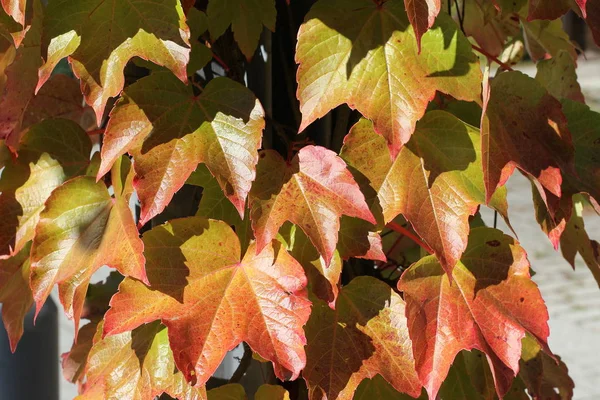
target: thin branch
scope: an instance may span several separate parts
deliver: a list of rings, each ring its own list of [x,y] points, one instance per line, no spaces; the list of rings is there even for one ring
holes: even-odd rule
[[[225,71],[225,72],[229,72],[230,71],[230,67],[213,51],[212,53],[213,57],[221,66]]]
[[[394,222],[387,223],[387,227],[403,235],[408,237],[421,247],[427,251],[428,253],[433,254],[433,250],[425,243],[419,238],[407,229],[400,225]]]
[[[485,50],[475,45],[472,45],[472,48],[476,51],[482,54],[488,58],[488,60],[493,61],[499,65],[501,69],[503,69],[509,71],[513,71],[513,68],[508,65],[489,53]]]
[[[88,136],[91,136],[103,134],[105,131],[105,129],[100,128],[98,129],[91,130],[86,132]]]
[[[229,383],[238,383],[242,378],[251,364],[252,360],[252,351],[249,346],[244,341],[243,343],[244,353],[236,370],[230,378]]]

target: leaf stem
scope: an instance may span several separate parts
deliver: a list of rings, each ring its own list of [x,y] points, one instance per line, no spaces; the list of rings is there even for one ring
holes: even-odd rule
[[[387,223],[387,227],[395,231],[408,237],[421,247],[426,250],[430,254],[434,254],[433,250],[424,242],[419,238],[407,229],[400,225],[392,221],[393,222]]]
[[[213,51],[212,53],[213,57],[217,63],[221,65],[221,67],[226,71],[224,72],[228,72],[230,71],[230,67]]]
[[[488,58],[488,60],[493,61],[499,65],[502,69],[509,71],[513,71],[513,68],[508,65],[489,53],[485,50],[473,44],[472,43],[472,48],[476,51],[482,54]]]
[[[252,360],[252,351],[249,346],[249,345],[243,342],[244,353],[237,368],[231,377],[228,383],[237,383],[240,381],[251,364]]]
[[[91,136],[103,134],[105,131],[105,129],[101,128],[97,129],[94,129],[86,132],[88,136]]]

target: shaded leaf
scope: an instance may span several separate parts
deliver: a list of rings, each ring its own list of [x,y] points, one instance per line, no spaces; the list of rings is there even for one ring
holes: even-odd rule
[[[187,23],[190,29],[190,40],[191,46],[190,59],[187,68],[188,76],[191,76],[208,64],[212,59],[212,51],[197,39],[208,29],[208,21],[206,15],[201,11],[192,7],[187,14]]]
[[[254,245],[250,246],[244,258],[240,260],[240,243],[231,228],[223,222],[193,217],[173,221],[148,231],[143,237],[147,262],[146,269],[151,288],[134,279],[126,278],[121,284],[118,293],[111,299],[111,309],[106,313],[104,333],[111,336],[160,318],[169,329],[169,338],[177,366],[184,374],[187,380],[202,386],[212,375],[228,351],[244,340],[262,357],[273,362],[276,375],[281,379],[297,377],[305,362],[304,346],[306,342],[302,328],[310,313],[310,304],[306,297],[306,278],[301,266],[275,241],[258,254]]]
[[[563,180],[563,171],[573,172],[573,147],[565,116],[562,111],[561,103],[553,97],[535,80],[519,72],[504,72],[495,77],[485,94],[486,107],[481,129],[483,166],[487,200],[491,197],[498,187],[504,185],[517,167],[537,180],[541,186],[558,198],[562,195],[561,185]]]
[[[42,39],[42,52],[46,61],[40,69],[38,89],[45,83],[60,60],[67,56],[75,74],[81,81],[81,90],[85,95],[86,101],[95,111],[98,124],[101,121],[107,101],[121,92],[124,84],[123,69],[128,61],[135,56],[169,68],[182,82],[187,80],[186,66],[189,60],[189,32],[179,0],[131,0],[127,1],[83,0],[74,1],[66,0],[51,0],[47,6]]]
[[[485,353],[493,372],[497,392],[500,397],[507,392],[514,377],[519,370],[519,360],[521,356],[521,339],[530,332],[544,347],[549,334],[547,310],[537,286],[530,278],[529,265],[525,252],[517,242],[500,231],[489,228],[476,228],[471,231],[469,244],[461,260],[453,269],[452,284],[439,263],[433,256],[426,257],[409,268],[401,277],[397,287],[405,294],[408,326],[413,345],[417,372],[431,399],[435,397],[456,355],[462,350],[476,349]]]
[[[560,239],[560,246],[563,257],[575,268],[575,258],[579,252],[583,260],[590,270],[599,286],[600,286],[600,244],[595,240],[590,239],[586,231],[583,217],[584,205],[584,199],[579,195],[574,197],[573,206],[573,211],[569,220]]]
[[[272,31],[275,31],[276,13],[275,0],[209,0],[207,10],[209,30],[213,39],[219,38],[226,30],[230,25],[235,39],[246,58],[250,60],[253,56],[259,42],[260,36],[263,30],[263,25]]]
[[[556,56],[548,60],[544,60],[537,63],[537,73],[535,79],[548,90],[548,92],[559,100],[565,98],[583,103],[586,103],[579,84],[577,81],[576,66],[575,62],[567,52],[561,50]]]
[[[204,387],[192,387],[185,382],[181,373],[176,370],[172,352],[169,346],[167,330],[156,321],[133,330],[102,338],[102,324],[99,324],[97,332],[93,339],[93,345],[89,353],[85,373],[87,378],[83,392],[77,400],[119,398],[135,400],[142,400],[151,399],[163,393],[182,400],[206,400],[206,392]]]
[[[339,105],[345,103],[374,122],[376,131],[386,139],[394,158],[404,143],[408,142],[417,121],[422,117],[429,102],[435,95],[436,90],[466,101],[480,101],[481,73],[477,59],[466,39],[449,16],[440,15],[432,29],[423,35],[421,42],[422,52],[418,54],[414,31],[410,29],[402,0],[389,0],[379,5],[370,0],[321,0],[313,6],[299,32],[296,60],[299,64],[297,75],[298,87],[297,95],[302,113],[301,131]]]
[[[480,47],[484,49],[490,54],[497,57],[501,55],[505,47],[506,42],[508,38],[518,35],[520,31],[520,25],[518,21],[514,19],[512,13],[508,12],[500,13],[491,1],[485,0],[463,0],[463,5],[468,11],[468,16],[463,21],[463,26],[467,35],[472,36]]]
[[[559,357],[548,355],[542,348],[537,341],[529,336],[526,336],[523,341],[521,367],[519,375],[527,386],[530,395],[536,400],[569,400],[573,398],[573,390],[575,385],[573,381],[569,376],[567,366],[561,361]]]
[[[235,383],[231,384],[226,384],[222,386],[212,389],[207,392],[208,400],[245,400],[247,399],[244,388],[242,385]]]
[[[288,245],[288,249],[293,257],[303,266],[308,279],[310,289],[318,298],[326,302],[331,306],[334,306],[339,290],[338,286],[343,267],[343,262],[337,250],[333,256],[330,264],[326,265],[325,261],[302,230],[293,225],[290,231],[291,241]]]
[[[482,159],[478,144],[480,137],[477,130],[444,111],[433,111],[426,114],[417,125],[415,133],[409,143],[403,147],[395,161],[391,160],[383,139],[377,136],[370,122],[363,119],[356,124],[346,138],[341,155],[348,163],[366,176],[377,193],[383,212],[384,222],[389,223],[400,213],[411,223],[415,231],[435,253],[449,274],[466,247],[469,228],[469,216],[474,215],[480,204],[485,204],[485,194],[482,171]],[[505,217],[507,213],[506,192],[498,193],[489,203]]]
[[[533,60],[536,61],[545,59],[548,55],[554,57],[561,51],[565,51],[576,61],[577,55],[575,48],[567,34],[563,29],[561,19],[552,21],[545,20],[525,21],[521,21],[527,50]]]
[[[275,236],[285,221],[289,221],[299,226],[307,235],[315,247],[323,257],[326,265],[330,264],[338,239],[338,233],[340,226],[340,218],[342,214],[363,219],[375,224],[373,216],[369,210],[362,193],[345,164],[334,152],[319,146],[306,146],[288,163],[276,151],[263,151],[260,156],[260,161],[257,167],[257,179],[252,188],[250,201],[252,225],[259,250],[265,247]]]
[[[117,269],[124,275],[130,275],[147,282],[144,266],[143,244],[139,236],[127,201],[123,197],[111,198],[103,182],[96,183],[93,177],[77,177],[67,182],[53,191],[40,215],[31,252],[31,285],[38,313],[51,291],[54,285],[58,283],[59,297],[68,317],[73,319],[77,330],[90,278],[104,264]]]
[[[366,379],[358,386],[353,399],[356,400],[370,400],[374,399],[389,400],[413,400],[413,397],[396,391],[381,375],[377,374],[373,379]],[[425,400],[428,398],[425,392],[417,400]]]
[[[586,21],[592,33],[594,40],[598,46],[600,43],[600,0],[575,0],[579,6]]]
[[[263,384],[258,389],[254,397],[257,400],[290,400],[290,396],[287,390],[286,390],[281,386],[277,385]]]
[[[571,9],[572,0],[529,0],[528,19],[529,21],[539,19],[550,20],[554,20],[562,16]]]
[[[98,326],[98,322],[92,322],[81,327],[77,335],[77,341],[74,341],[69,352],[66,352],[61,355],[62,373],[65,379],[72,383],[78,383],[84,380],[85,374],[85,370],[87,365],[88,357],[93,345],[93,339],[96,334]]]
[[[62,119],[48,119],[32,127],[21,140],[19,155],[15,162],[8,162],[0,180],[0,213],[3,217],[0,221],[0,254],[11,254],[17,252],[29,241],[33,239],[34,230],[39,220],[39,215],[52,191],[69,178],[78,175],[84,174],[89,164],[89,157],[92,147],[89,137],[75,122]]]
[[[372,378],[379,374],[392,384],[396,390],[407,393],[415,397],[421,393],[421,387],[414,368],[414,361],[404,313],[404,301],[385,283],[370,277],[357,277],[341,290],[333,310],[325,303],[318,300],[314,302],[312,313],[306,328],[307,338],[307,365],[303,372],[303,376],[308,386],[311,399],[352,399],[355,391],[363,379]]]
[[[111,114],[102,149],[102,163],[98,178],[104,175],[118,157],[128,151],[133,155],[136,175],[134,184],[142,205],[140,221],[141,226],[162,211],[199,163],[205,163],[239,213],[243,215],[246,197],[255,176],[255,171],[264,123],[264,112],[259,102],[250,90],[227,78],[212,79],[199,96],[194,95],[193,88],[184,85],[168,72],[161,72],[142,79],[127,88]]]
[[[16,51],[13,62],[5,68],[6,82],[3,91],[0,95],[0,139],[9,137],[22,121],[29,103],[34,95],[38,77],[38,69],[42,63],[40,50],[42,29],[43,9],[40,0],[34,0],[34,18],[22,45]],[[18,137],[14,142],[18,142]]]
[[[8,258],[4,257],[0,257],[0,299],[3,325],[7,332],[12,353],[16,352],[17,344],[24,333],[24,318],[31,308],[33,301],[32,295],[29,286],[29,278],[30,266],[29,255],[31,244],[29,241],[16,255]]]

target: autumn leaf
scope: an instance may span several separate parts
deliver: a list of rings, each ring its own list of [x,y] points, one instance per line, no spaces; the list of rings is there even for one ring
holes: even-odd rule
[[[275,0],[209,0],[207,10],[209,29],[212,39],[215,40],[224,34],[227,28],[231,26],[234,37],[242,52],[248,60],[252,59],[259,42],[260,36],[263,30],[263,25],[272,31],[275,31],[276,13]]]
[[[213,389],[207,392],[208,400],[247,400],[246,394],[243,386],[239,384],[233,383],[231,384],[226,384]]]
[[[494,78],[485,94],[486,103],[485,114],[481,125],[483,165],[487,200],[491,198],[497,188],[504,185],[517,167],[538,181],[541,186],[558,198],[562,195],[561,185],[563,180],[563,172],[573,172],[573,146],[566,119],[559,101],[553,97],[535,80],[519,72],[504,72]]]
[[[414,400],[414,397],[396,391],[382,376],[378,374],[372,379],[364,379],[357,389],[354,396],[353,400],[370,400],[374,399],[397,400]],[[423,394],[417,398],[419,400],[427,400],[427,394]]]
[[[272,241],[285,221],[289,221],[299,226],[306,234],[324,259],[326,266],[330,264],[336,247],[340,225],[339,220],[342,214],[363,219],[374,224],[375,220],[365,201],[364,196],[344,163],[334,152],[319,146],[306,146],[300,150],[293,160],[287,162],[275,151],[263,151],[260,156],[260,161],[257,167],[257,179],[252,188],[250,199],[251,219],[259,251]]]
[[[71,383],[79,383],[83,381],[85,376],[85,370],[87,365],[88,357],[93,345],[93,340],[98,328],[98,322],[91,322],[81,327],[77,335],[77,341],[74,341],[70,350],[61,355],[61,364],[63,369],[62,373],[64,378]]]
[[[111,300],[111,308],[105,316],[104,335],[113,335],[128,331],[142,324],[159,319],[169,328],[169,339],[177,367],[189,381],[202,386],[215,371],[227,352],[243,341],[247,342],[260,356],[273,362],[276,375],[281,379],[295,379],[305,364],[304,346],[306,342],[302,328],[310,314],[310,303],[306,296],[306,278],[301,266],[275,241],[257,254],[255,245],[251,245],[244,257],[240,261],[240,244],[235,234],[225,222],[190,217],[171,221],[144,234],[146,266],[150,288],[135,279],[127,278],[120,284],[119,291]]]
[[[410,142],[402,148],[396,159],[392,162],[384,140],[375,133],[372,122],[363,119],[354,126],[346,138],[341,154],[348,164],[362,173],[370,180],[372,188],[376,191],[386,225],[401,213],[410,223],[416,232],[435,253],[449,274],[466,247],[469,230],[469,219],[485,201],[481,153],[478,148],[480,137],[476,129],[444,111],[433,111],[426,114],[418,124]],[[498,192],[489,204],[503,215],[507,217],[506,192]]]
[[[69,178],[85,173],[89,163],[89,157],[92,147],[89,137],[78,125],[71,121],[62,119],[48,119],[31,127],[21,140],[19,156],[14,162],[8,162],[0,178],[0,213],[3,217],[0,222],[0,254],[15,254],[28,242],[33,239],[34,231],[45,203],[52,191]]]
[[[18,23],[24,27],[26,26],[25,20],[25,16],[27,0],[2,0],[1,3],[3,8],[5,12],[9,15]]]
[[[575,0],[579,6],[586,21],[592,33],[594,40],[596,44],[600,45],[600,1],[596,0]]]
[[[60,60],[67,56],[75,74],[81,81],[81,90],[85,94],[86,102],[95,110],[97,121],[101,122],[108,99],[119,94],[124,86],[123,69],[128,61],[136,56],[168,68],[180,79],[185,82],[187,78],[186,66],[189,60],[189,31],[181,5],[178,0],[131,0],[127,1],[111,0],[81,0],[77,1],[61,0],[53,0],[47,5],[42,38],[42,51],[45,61],[40,69],[37,90],[45,83]],[[87,14],[86,18],[76,17]]]
[[[430,100],[434,97],[436,90],[450,95],[461,100],[480,101],[481,71],[476,57],[472,51],[469,43],[448,15],[439,15],[433,28],[423,35],[419,55],[413,30],[409,28],[408,20],[401,0],[394,0],[378,3],[368,0],[321,0],[314,5],[299,30],[296,60],[299,65],[297,74],[298,88],[297,94],[302,114],[301,131],[339,105],[345,103],[375,123],[375,130],[387,140],[391,153],[395,157],[404,143],[408,142],[416,123],[423,115]]]
[[[10,44],[19,47],[27,31],[23,26],[17,22],[8,14],[6,12],[3,7],[0,7],[0,36],[7,40]]]
[[[528,19],[530,21],[538,19],[553,20],[559,18],[571,9],[571,0],[529,0]]]
[[[31,252],[31,286],[36,304],[36,311],[39,311],[53,288],[54,284],[58,284],[59,297],[68,317],[73,319],[77,330],[90,279],[94,272],[105,264],[117,269],[124,275],[130,275],[147,282],[144,266],[143,243],[139,237],[127,199],[118,195],[116,199],[112,198],[103,182],[96,183],[93,177],[78,177],[68,181],[53,191],[40,215],[40,220],[37,226]]]
[[[429,256],[412,265],[402,276],[398,284],[398,289],[404,292],[408,325],[418,374],[430,397],[435,398],[442,382],[446,377],[456,354],[462,350],[476,349],[485,353],[493,372],[497,392],[500,397],[507,392],[514,377],[519,370],[519,360],[521,356],[521,341],[526,333],[530,334],[545,348],[548,335],[548,313],[538,288],[530,278],[529,265],[525,251],[515,240],[498,230],[483,227],[471,230],[469,244],[460,262],[456,264],[452,274],[452,283],[435,257]]]
[[[413,28],[419,49],[421,44],[421,38],[428,29],[432,27],[438,14],[439,14],[441,7],[441,0],[404,0],[406,12],[409,20]]]
[[[30,267],[29,254],[31,242],[29,242],[16,254],[11,257],[0,257],[0,302],[2,305],[2,321],[8,335],[11,351],[16,352],[17,345],[23,334],[24,330],[24,318],[31,308],[33,301],[32,295],[29,286],[29,277]]]
[[[194,96],[193,88],[184,85],[168,72],[153,74],[128,87],[113,110],[105,133],[102,151],[102,161],[98,179],[108,172],[116,159],[126,152],[133,154],[136,176],[134,184],[142,205],[140,225],[144,224],[162,211],[199,163],[205,163],[239,213],[243,216],[246,197],[255,178],[255,171],[264,123],[264,112],[259,102],[250,90],[227,78],[212,79],[199,96]]]
[[[355,391],[363,379],[374,378],[380,373],[397,390],[417,398],[421,392],[421,387],[415,371],[407,325],[404,315],[404,301],[386,284],[371,277],[357,277],[341,290],[333,310],[325,303],[319,300],[314,301],[312,313],[306,328],[307,340],[307,362],[303,375],[309,389],[309,397],[314,400],[352,399]]]
[[[4,139],[10,136],[20,123],[24,116],[29,103],[34,96],[38,77],[37,72],[42,63],[40,46],[41,42],[43,14],[44,10],[39,0],[34,0],[34,14],[31,27],[29,29],[21,46],[17,49],[11,64],[7,66],[4,72],[6,76],[6,83],[3,91],[0,95],[0,138]],[[18,138],[9,144],[18,143]]]
[[[85,373],[86,381],[83,387],[83,393],[76,399],[83,400],[118,398],[137,400],[151,399],[164,393],[182,400],[206,400],[206,392],[204,387],[192,387],[185,382],[181,373],[175,369],[173,355],[169,345],[167,330],[157,322],[120,334],[102,338],[103,323],[99,324],[85,363]],[[79,351],[79,343],[72,348],[70,358],[74,352]],[[90,346],[90,338],[86,336],[87,342],[85,346]],[[91,325],[86,325],[82,329]]]

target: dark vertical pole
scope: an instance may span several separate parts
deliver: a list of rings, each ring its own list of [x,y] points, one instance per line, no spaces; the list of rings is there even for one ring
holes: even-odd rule
[[[33,322],[34,310],[30,311],[25,318],[24,329],[24,334],[18,345],[16,352],[12,354],[10,350],[9,341],[3,325],[0,331],[0,399],[31,400],[59,400],[59,361],[58,338],[58,320],[57,307],[50,297],[40,312],[34,326]]]

